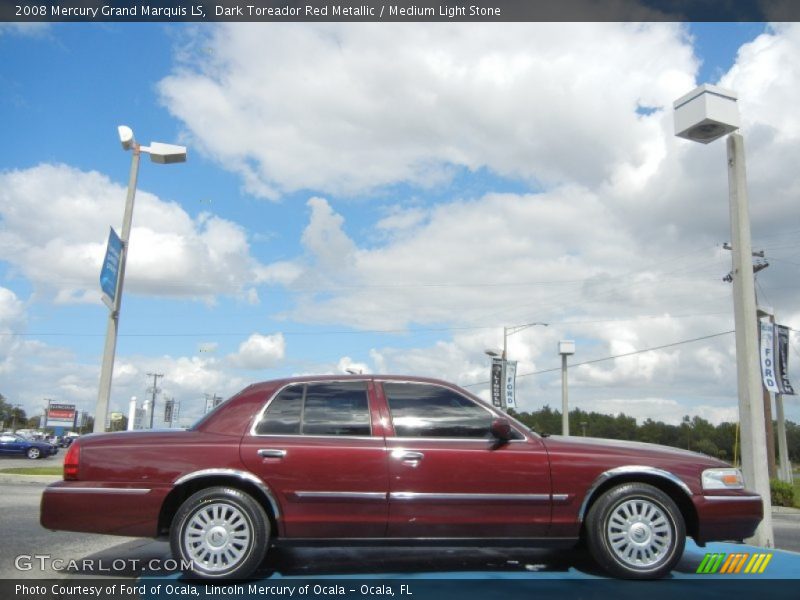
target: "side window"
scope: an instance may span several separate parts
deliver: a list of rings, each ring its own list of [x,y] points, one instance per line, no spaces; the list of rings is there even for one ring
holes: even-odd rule
[[[302,433],[306,435],[336,435],[367,436],[371,434],[366,382],[342,382],[322,384],[308,384],[306,394],[302,428]]]
[[[260,435],[275,434],[284,434],[288,435],[300,433],[300,430],[304,385],[286,387],[268,406],[256,428],[256,434]]]
[[[490,429],[492,414],[471,400],[447,388],[425,384],[385,383],[383,387],[390,410],[396,435],[400,437],[487,438],[491,437]]]
[[[322,383],[300,384],[286,388],[269,404],[256,428],[256,435],[292,435],[371,436],[370,417],[366,382],[335,382],[333,383]]]

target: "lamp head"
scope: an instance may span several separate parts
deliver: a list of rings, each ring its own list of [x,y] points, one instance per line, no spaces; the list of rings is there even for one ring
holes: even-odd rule
[[[706,144],[738,129],[740,124],[736,93],[713,85],[704,84],[674,102],[674,114],[675,136]]]
[[[558,342],[558,350],[559,354],[564,355],[571,355],[575,354],[575,342],[572,340],[563,340]]]
[[[151,161],[162,164],[167,164],[185,162],[187,158],[187,151],[186,147],[182,146],[157,142],[152,142],[148,149],[142,148],[142,150],[147,150],[150,155]]]
[[[131,128],[127,126],[122,125],[118,127],[118,133],[120,141],[124,150],[130,150],[135,142],[133,133]]]

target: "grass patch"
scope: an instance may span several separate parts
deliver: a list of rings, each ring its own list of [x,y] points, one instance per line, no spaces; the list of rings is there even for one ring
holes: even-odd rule
[[[800,473],[795,472],[793,475],[794,499],[794,505],[796,508],[800,508]]]
[[[47,466],[45,467],[24,467],[0,469],[0,473],[28,475],[63,475],[63,466]]]

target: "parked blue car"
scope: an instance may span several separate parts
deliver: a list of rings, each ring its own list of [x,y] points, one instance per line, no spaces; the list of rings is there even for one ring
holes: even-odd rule
[[[3,434],[0,438],[0,456],[17,455],[24,455],[31,459],[35,459],[47,457],[58,453],[58,447],[46,442],[32,440],[16,435]]]

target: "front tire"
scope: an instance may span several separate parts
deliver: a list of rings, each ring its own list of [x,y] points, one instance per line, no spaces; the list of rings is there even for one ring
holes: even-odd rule
[[[629,579],[655,579],[663,577],[673,569],[683,554],[685,543],[685,523],[680,511],[674,501],[665,493],[656,487],[642,483],[628,483],[613,488],[603,494],[594,504],[587,515],[586,524],[587,545],[592,556],[606,571],[617,577]]]
[[[205,578],[246,578],[262,563],[267,549],[270,532],[269,520],[262,506],[248,494],[237,489],[226,487],[211,487],[197,492],[188,498],[181,506],[173,519],[170,534],[170,542],[173,555],[178,561],[191,563],[188,573]]]
[[[28,458],[33,460],[41,458],[42,454],[40,449],[36,447],[30,447],[26,452],[27,459]]]

